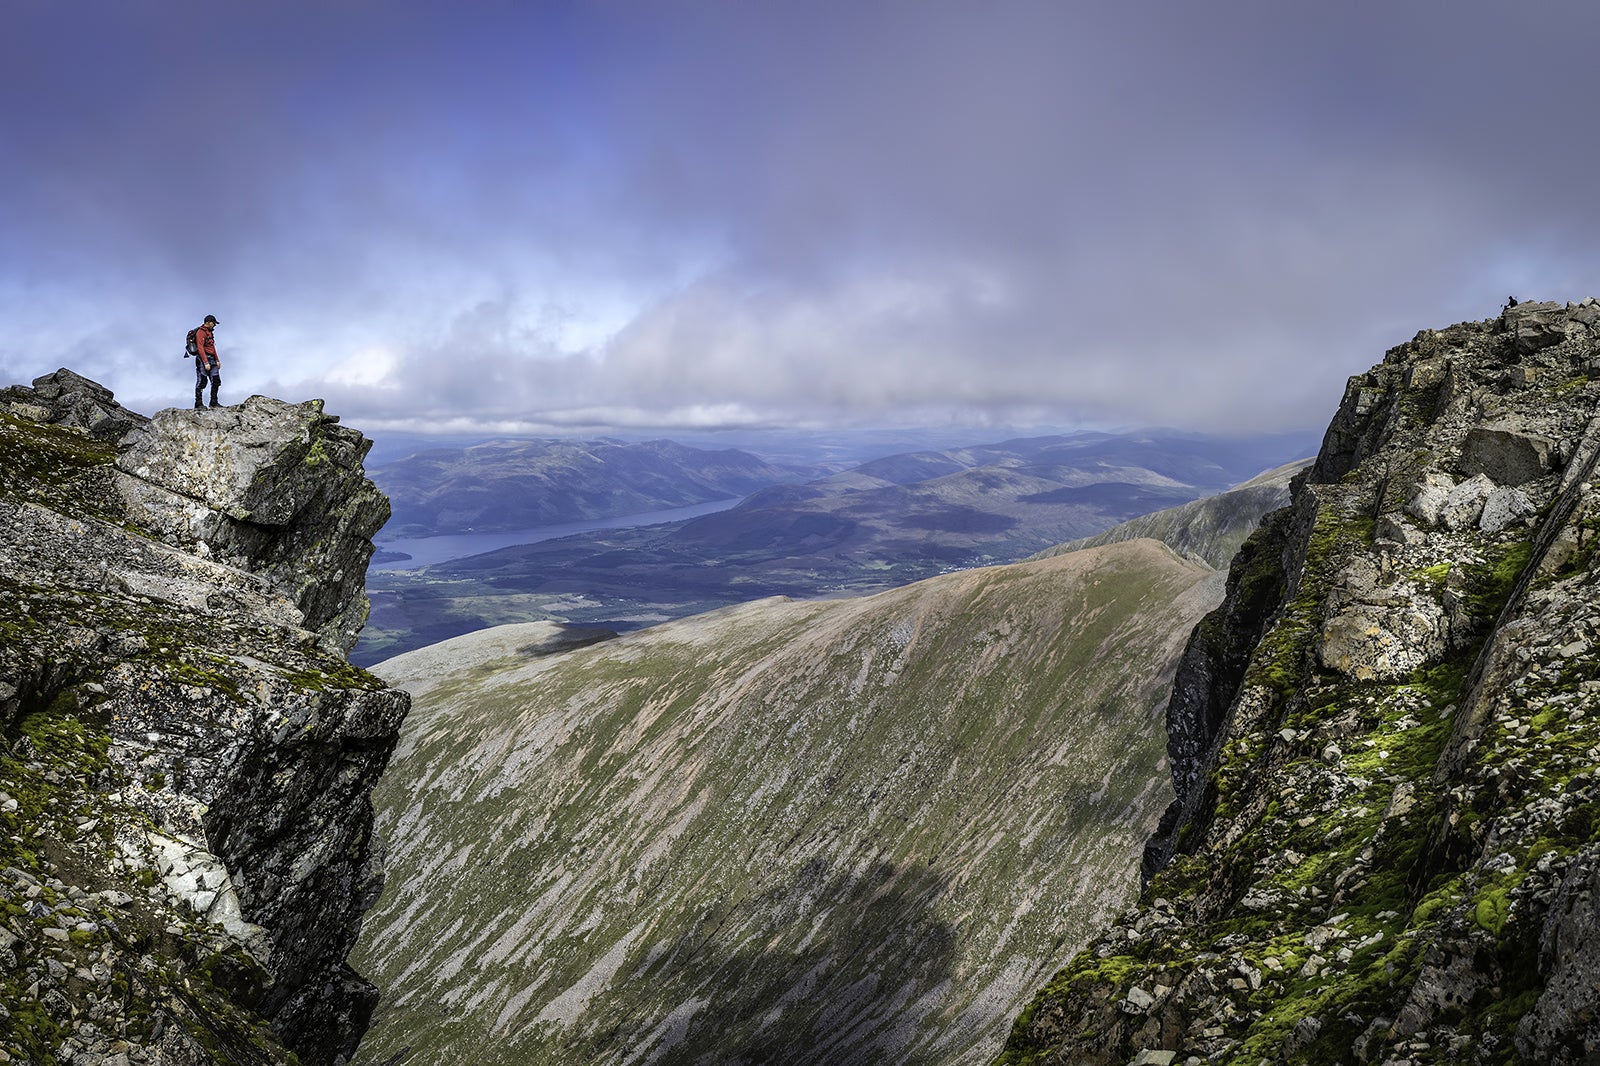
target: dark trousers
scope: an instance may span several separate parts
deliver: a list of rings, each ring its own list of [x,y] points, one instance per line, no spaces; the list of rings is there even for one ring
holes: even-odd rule
[[[218,389],[220,385],[220,366],[206,367],[201,359],[197,358],[195,362],[196,375],[195,394],[195,405],[200,407],[203,396],[203,392],[208,381],[210,385],[210,402],[212,406],[217,406]]]

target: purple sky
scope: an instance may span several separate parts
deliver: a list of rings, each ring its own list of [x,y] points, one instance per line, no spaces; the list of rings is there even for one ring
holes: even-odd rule
[[[0,382],[24,382],[64,364],[101,381],[140,411],[184,401],[192,379],[181,336],[207,312],[219,316],[225,396],[319,397],[359,428],[545,433],[745,425],[1028,425],[1265,430],[1324,426],[1348,377],[1421,328],[1494,316],[1506,297],[1573,300],[1600,293],[1597,213],[1600,4],[1387,3],[764,0],[622,3],[8,1],[0,27]]]

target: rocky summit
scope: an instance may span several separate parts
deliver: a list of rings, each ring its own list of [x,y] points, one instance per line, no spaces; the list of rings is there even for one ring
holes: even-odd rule
[[[1166,713],[1176,801],[1146,853],[1142,900],[1047,984],[1016,1022],[1000,1063],[1250,1063],[1594,1063],[1600,1049],[1600,594],[1600,497],[1595,484],[1600,445],[1600,302],[1522,304],[1491,320],[1423,331],[1350,384],[1313,468],[1295,483],[1291,506],[1270,516],[1233,561],[1225,603],[1194,630]]]
[[[0,1062],[83,1065],[341,1063],[354,1053],[378,996],[344,961],[382,881],[368,796],[394,744],[409,701],[345,660],[366,615],[363,573],[389,506],[361,470],[369,442],[322,411],[319,400],[295,405],[257,396],[234,408],[165,410],[150,418],[125,410],[104,387],[64,370],[0,393],[0,893]]]

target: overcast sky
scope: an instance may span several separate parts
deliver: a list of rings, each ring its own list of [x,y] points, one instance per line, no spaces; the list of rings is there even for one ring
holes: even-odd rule
[[[992,0],[502,3],[5,0],[0,13],[0,380],[22,383],[65,364],[106,384],[138,411],[189,401],[193,370],[180,356],[184,330],[215,313],[227,401],[256,391],[296,400],[316,396],[360,429],[542,432],[748,425],[1067,425],[1273,431],[1325,426],[1349,377],[1422,328],[1494,316],[1506,298],[1576,300],[1600,293],[1597,210],[1600,5],[1589,3],[1012,2]]]

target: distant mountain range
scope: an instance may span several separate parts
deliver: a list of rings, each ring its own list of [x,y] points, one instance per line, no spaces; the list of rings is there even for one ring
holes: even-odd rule
[[[915,452],[880,458],[808,483],[765,486],[730,510],[661,526],[597,532],[513,547],[412,572],[376,572],[368,577],[374,613],[354,660],[365,663],[486,626],[542,617],[626,629],[770,595],[809,597],[880,591],[948,571],[1021,559],[1063,542],[1100,533],[1118,522],[1215,494],[1311,449],[1310,440],[1280,437],[1235,441],[1175,433],[1084,433],[1019,439],[951,450]],[[510,470],[509,450],[496,448],[480,454],[497,470]],[[471,450],[458,461],[458,480],[470,479]],[[548,486],[559,479],[529,472],[528,482]],[[499,491],[510,494],[514,478],[505,475]],[[562,458],[562,477],[578,468]]]
[[[1246,538],[1257,528],[1263,514],[1289,504],[1292,478],[1312,464],[1309,458],[1284,465],[1219,494],[1129,519],[1099,534],[1060,544],[1038,554],[1035,558],[1044,558],[1131,539],[1148,538],[1162,541],[1178,553],[1218,569],[1226,568]]]
[[[632,443],[608,440],[494,440],[469,446],[427,449],[369,469],[368,474],[390,498],[393,516],[385,532],[388,538],[470,532],[499,532],[655,511],[744,496],[774,484],[808,480],[823,472],[816,466],[775,465],[745,451],[696,449],[667,440]]]

